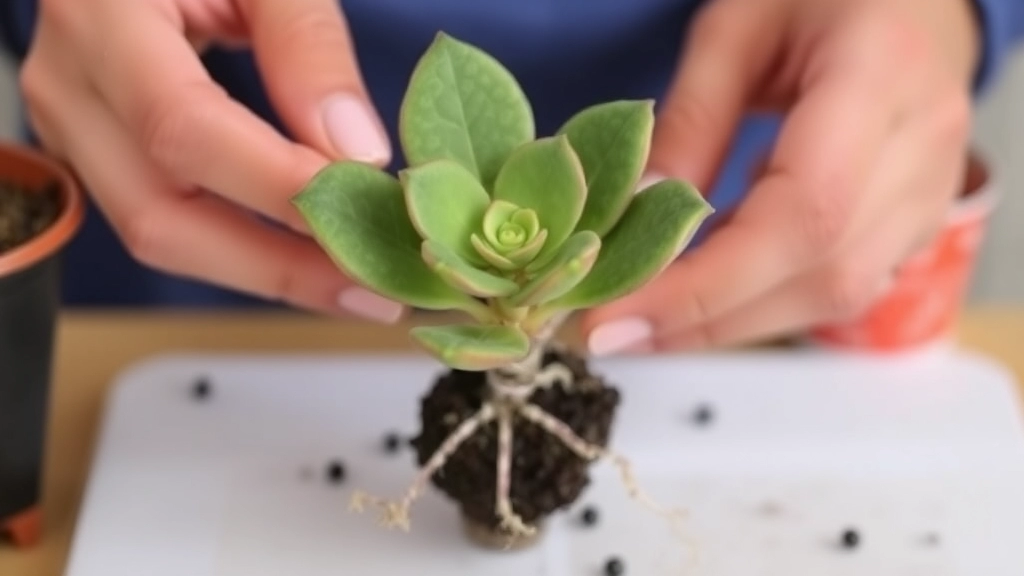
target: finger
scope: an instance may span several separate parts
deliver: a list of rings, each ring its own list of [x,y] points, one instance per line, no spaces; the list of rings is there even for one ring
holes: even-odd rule
[[[301,2],[273,0],[243,0],[238,3],[245,14],[252,36],[253,47],[269,92],[283,118],[300,141],[311,144],[327,156],[354,159],[379,165],[388,164],[392,153],[382,124],[373,107],[365,89],[351,39],[337,0],[308,0]]]
[[[174,193],[174,185],[142,157],[126,133],[118,127],[113,115],[98,102],[83,99],[62,121],[66,128],[64,144],[79,173],[132,255],[146,265],[165,272],[214,284],[271,300],[279,300],[295,306],[337,315],[343,307],[350,313],[385,322],[396,322],[403,313],[403,307],[353,286],[312,239],[275,227],[270,227],[217,197],[205,194],[182,195]]]
[[[207,74],[184,33],[185,22],[147,2],[97,2],[99,8],[109,11],[114,7],[118,11],[105,17],[133,22],[131,26],[113,26],[103,31],[104,36],[95,43],[95,51],[89,54],[93,85],[117,115],[122,125],[150,158],[180,184],[202,187],[245,207],[301,230],[306,226],[289,200],[328,160],[308,148],[294,144],[225,93]]]
[[[747,345],[772,338],[791,335],[817,324],[851,319],[862,313],[891,287],[895,270],[902,261],[910,246],[920,236],[920,228],[909,224],[920,218],[907,209],[887,216],[872,233],[864,236],[861,243],[853,244],[834,262],[792,279],[761,297],[708,323],[677,331],[657,334],[649,344],[654,351],[691,350]]]
[[[915,119],[899,137],[891,140],[873,173],[872,188],[876,199],[873,212],[865,220],[871,223],[858,229],[858,240],[851,243],[832,261],[785,283],[760,298],[708,323],[661,334],[649,346],[657,351],[742,345],[803,330],[817,324],[847,320],[861,314],[888,289],[899,267],[924,244],[930,241],[943,224],[951,203],[951,196],[946,190],[955,189],[965,162],[964,155],[958,146],[936,141],[934,128],[926,121]]]
[[[850,241],[849,226],[855,215],[898,108],[882,82],[886,74],[871,66],[824,76],[803,97],[787,119],[769,163],[768,173],[755,185],[747,200],[739,206],[729,224],[714,232],[702,245],[686,254],[657,279],[631,295],[589,313],[583,325],[587,333],[603,323],[629,321],[635,336],[643,324],[651,335],[676,331],[710,323],[824,261]],[[614,334],[614,326],[606,331]]]
[[[783,13],[773,3],[719,0],[707,5],[696,19],[688,36],[688,43],[663,106],[657,117],[649,163],[650,179],[673,177],[691,181],[701,190],[711,187],[752,93],[768,70],[781,46]]]

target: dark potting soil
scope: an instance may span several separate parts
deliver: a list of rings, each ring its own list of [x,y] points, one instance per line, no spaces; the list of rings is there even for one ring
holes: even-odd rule
[[[513,509],[529,525],[573,503],[589,483],[588,462],[579,457],[555,437],[523,418],[516,417],[513,424],[513,454],[510,493]],[[532,402],[569,425],[578,436],[592,443],[605,447],[609,438],[614,414],[620,399],[617,389],[608,386],[603,379],[589,372],[583,358],[571,353],[548,352],[543,361],[545,365],[557,360],[567,365],[575,375],[576,387],[572,393],[567,393],[558,385],[534,393]],[[497,423],[481,428],[463,444],[432,479],[435,486],[460,504],[463,513],[469,518],[495,530],[500,522],[495,514],[497,447]],[[411,441],[420,466],[424,465],[448,435],[481,407],[486,390],[485,373],[451,370],[442,375],[421,402],[421,434]]]
[[[56,184],[49,185],[39,192],[5,181],[0,181],[0,255],[25,243],[48,228],[57,218],[59,211],[59,191]]]

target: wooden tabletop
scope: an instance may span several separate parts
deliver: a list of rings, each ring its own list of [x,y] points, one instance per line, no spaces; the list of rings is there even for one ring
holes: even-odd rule
[[[285,313],[243,314],[118,313],[65,313],[59,329],[47,457],[47,476],[44,488],[45,538],[37,548],[20,552],[0,544],[0,576],[58,576],[63,573],[91,458],[105,392],[113,377],[129,364],[161,352],[187,350],[196,351],[301,351],[350,353],[364,351],[413,350],[407,336],[408,324],[390,327],[317,318]],[[963,347],[986,353],[1010,367],[1024,383],[1024,308],[995,308],[972,309],[963,319],[958,334]],[[571,322],[563,335],[573,342],[577,342]]]

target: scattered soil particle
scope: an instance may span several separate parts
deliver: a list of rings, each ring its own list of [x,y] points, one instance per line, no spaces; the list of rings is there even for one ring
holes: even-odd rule
[[[0,255],[27,242],[48,228],[57,218],[59,211],[59,187],[55,184],[48,185],[41,191],[35,191],[4,181],[0,181]]]
[[[588,470],[589,464],[541,428],[517,416],[513,422],[513,452],[510,493],[513,509],[527,524],[534,524],[575,501],[589,483]],[[569,367],[576,377],[576,387],[570,395],[557,385],[535,392],[531,401],[568,425],[586,441],[603,446],[607,445],[614,415],[620,400],[619,392],[588,371],[585,361],[574,353],[550,351],[543,360],[545,365],[557,360]],[[458,502],[464,515],[477,523],[497,530],[499,523],[495,513],[497,445],[497,424],[493,422],[479,430],[462,445],[432,479],[434,485],[449,497]],[[485,373],[451,370],[442,375],[421,402],[421,432],[412,442],[420,466],[424,465],[439,446],[459,424],[477,412],[486,394]]]

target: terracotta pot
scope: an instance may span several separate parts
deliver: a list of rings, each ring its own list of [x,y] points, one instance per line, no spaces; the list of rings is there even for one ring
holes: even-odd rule
[[[1002,185],[993,175],[988,161],[977,151],[970,155],[961,195],[950,209],[945,226],[934,240],[897,270],[891,286],[864,314],[851,320],[818,327],[809,334],[811,343],[831,349],[873,353],[890,353],[950,346],[953,342],[958,320],[965,303],[975,266],[992,213],[1002,192]]]
[[[17,546],[27,547],[37,542],[41,534],[41,514],[39,510],[41,495],[45,438],[55,326],[60,303],[60,258],[64,247],[78,230],[84,215],[84,203],[80,188],[70,173],[53,160],[30,149],[10,144],[0,144],[0,180],[39,190],[51,184],[58,186],[60,205],[59,215],[49,228],[22,245],[0,255],[0,531]]]

